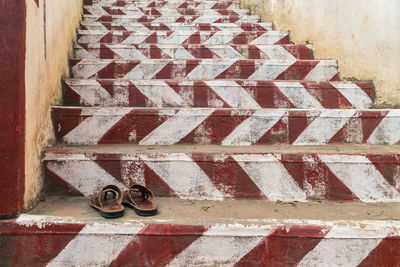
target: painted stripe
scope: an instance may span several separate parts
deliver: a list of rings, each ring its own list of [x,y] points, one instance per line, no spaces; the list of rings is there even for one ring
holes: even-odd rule
[[[297,266],[301,267],[322,266],[340,266],[357,267],[377,246],[391,231],[384,229],[358,229],[354,227],[343,227],[335,225],[313,250],[305,256]]]
[[[306,201],[307,195],[299,186],[282,164],[278,158],[271,154],[259,155],[261,154],[242,154],[232,156],[253,181],[268,198],[269,200],[274,201],[280,200],[283,201]]]
[[[158,127],[148,135],[142,139],[139,143],[141,145],[170,145],[178,143],[178,142],[201,124],[207,117],[211,115],[214,110],[212,109],[198,109],[196,110],[181,110],[172,117]]]
[[[176,44],[176,45],[168,47],[169,46],[163,46],[159,45],[158,48],[159,48],[164,52],[170,56],[171,58],[180,59],[194,59],[195,57],[185,48],[181,45]]]
[[[77,93],[80,97],[81,103],[88,105],[95,105],[100,102],[107,101],[109,105],[113,102],[113,96],[106,90],[95,80],[90,79],[85,81],[85,87],[81,86],[70,86],[71,89]]]
[[[59,253],[57,257],[52,260],[47,266],[51,267],[71,265],[78,266],[92,266],[107,265],[111,263],[142,228],[141,226],[129,224],[113,224],[105,223],[103,224],[97,223],[95,224],[85,226],[79,234]]]
[[[297,82],[290,82],[292,83],[284,82],[274,82],[274,83],[279,89],[291,102],[297,108],[301,108],[306,109],[308,108],[323,109],[323,107],[318,100],[313,97],[305,88],[303,85]]]
[[[190,72],[186,77],[189,79],[198,80],[210,78],[215,78],[225,70],[229,68],[231,65],[235,63],[235,60],[231,60],[227,59],[228,60],[223,59],[216,61],[212,59],[204,59],[200,61],[199,65]]]
[[[242,55],[235,49],[232,46],[228,45],[221,46],[219,45],[207,45],[206,48],[210,50],[221,58],[232,59],[244,59],[246,58]],[[213,38],[215,36],[214,34]]]
[[[313,120],[311,124],[307,127],[293,143],[295,145],[315,144],[315,145],[328,143],[331,138],[340,130],[341,130],[348,121],[356,114],[356,110],[321,110],[319,116]]]
[[[170,262],[169,267],[180,266],[231,266],[238,261],[255,247],[263,238],[271,233],[271,229],[264,229],[254,226],[247,226],[238,225],[236,226],[214,226],[212,227],[180,254],[174,258],[174,260]],[[232,236],[233,230],[237,236],[239,232],[243,237]]]
[[[252,108],[256,109],[261,108],[259,105],[249,93],[242,87],[234,81],[224,80],[210,80],[204,82],[224,100],[227,104],[233,108],[248,108],[252,109]]]
[[[144,60],[148,58],[138,49],[133,46],[129,46],[129,49],[127,49],[118,44],[116,45],[110,44],[106,44],[106,46],[116,54],[122,58],[120,59],[133,59]]]
[[[339,179],[363,202],[396,202],[400,201],[400,193],[393,187],[389,183],[375,167],[367,157],[360,155],[319,155],[319,157],[329,168],[336,176]]]
[[[130,109],[108,108],[100,108],[90,115],[92,117],[87,118],[76,127],[63,137],[63,141],[72,144],[77,144],[82,142],[88,144],[97,144],[102,137],[106,133],[120,120],[127,114],[132,110]]]
[[[366,143],[373,144],[390,144],[390,145],[398,143],[400,140],[400,110],[390,110],[389,112],[379,125],[376,128],[368,139]]]
[[[296,60],[291,61],[287,62],[282,62],[274,60],[266,60],[263,65],[256,70],[249,78],[251,80],[272,80],[276,79],[279,75],[289,68]]]
[[[367,108],[371,107],[373,103],[372,100],[360,87],[353,83],[341,82],[330,83],[355,107],[356,108]]]
[[[166,105],[177,106],[183,105],[184,102],[180,96],[176,92],[176,91],[163,81],[159,81],[159,86],[155,87],[153,86],[149,86],[140,82],[141,81],[132,81],[133,84],[149,99],[155,104],[158,106],[162,106]]]
[[[179,197],[188,199],[205,200],[221,200],[225,197],[229,197],[229,195],[224,196],[221,192],[216,189],[209,178],[199,166],[189,157],[183,153],[174,153],[173,155],[162,157],[154,157],[144,154],[139,156],[145,163],[150,168],[170,186]]]
[[[277,45],[273,45],[269,46],[265,45],[257,45],[258,50],[259,49],[269,57],[270,59],[281,60],[295,61],[296,59],[290,52],[281,46]]]
[[[98,191],[102,188],[110,184],[116,185],[122,190],[128,189],[124,185],[117,180],[92,160],[83,155],[78,159],[63,161],[61,165],[59,162],[51,161],[47,163],[47,169],[55,174],[76,189],[86,197],[90,197],[93,193]]]
[[[229,36],[225,31],[219,31],[212,35],[209,39],[202,43],[207,44],[224,44],[231,43],[233,39],[243,31],[244,30],[238,29],[232,29],[231,28]]]
[[[307,75],[304,79],[305,80],[318,81],[328,81],[332,79],[338,72],[337,71],[337,62],[333,60],[323,60],[325,61],[320,61]]]
[[[74,66],[72,68],[72,72],[75,78],[89,78],[93,76],[110,63],[106,61],[102,61],[96,62],[98,63],[94,65],[92,64],[85,64],[87,60],[83,59]]]
[[[131,34],[123,41],[122,40],[122,44],[139,44],[144,42],[149,36],[153,34],[153,31],[142,31],[140,32],[135,32]]]
[[[222,141],[222,145],[239,146],[248,146],[253,145],[271,129],[287,112],[283,110],[256,110],[252,116],[244,121],[238,126]]]
[[[167,60],[160,60],[156,62],[155,62],[151,60],[143,60],[123,77],[125,78],[123,79],[150,79],[154,77],[157,73],[167,65],[167,64],[171,62]]]

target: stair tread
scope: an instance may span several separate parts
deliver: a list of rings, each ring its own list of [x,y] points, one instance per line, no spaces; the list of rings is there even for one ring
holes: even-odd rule
[[[75,146],[59,144],[51,148],[47,149],[45,160],[56,159],[60,154],[60,159],[64,159],[63,154],[89,154],[93,153],[110,154],[152,153],[229,153],[270,153],[289,154],[298,153],[341,154],[362,154],[366,155],[395,154],[400,153],[400,145],[368,145],[364,144],[328,145],[312,145],[304,146],[282,145],[268,145],[246,146],[232,146],[210,145],[199,145],[179,144],[162,146],[158,145],[152,145],[148,146],[131,144],[117,144],[103,145],[105,144]]]
[[[306,203],[296,202],[277,202],[254,200],[195,201],[176,198],[155,198],[160,213],[155,217],[140,217],[127,207],[123,218],[114,219],[112,223],[160,223],[202,225],[229,224],[265,225],[274,224],[313,224],[326,225],[333,222],[337,225],[345,225],[351,220],[353,225],[359,224],[378,223],[382,225],[389,224],[400,226],[400,203],[368,203],[353,202],[349,203],[327,202],[310,202]],[[66,221],[84,222],[88,223],[105,222],[103,218],[89,206],[89,200],[84,197],[58,196],[48,196],[46,200],[41,203],[27,214],[31,215],[55,217],[64,217]]]

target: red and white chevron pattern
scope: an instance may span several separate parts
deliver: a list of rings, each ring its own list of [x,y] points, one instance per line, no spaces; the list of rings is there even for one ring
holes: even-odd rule
[[[73,78],[123,79],[184,79],[193,80],[216,79],[239,79],[262,80],[302,80],[325,81],[334,81],[338,79],[337,66],[337,62],[333,60],[256,60],[214,59],[191,59],[183,60],[175,59],[171,60],[163,59],[130,60],[106,60],[72,59],[70,62]]]
[[[171,9],[163,7],[161,8],[157,8],[153,7],[149,8],[133,7],[128,8],[122,7],[105,7],[85,6],[83,9],[83,13],[87,15],[101,16],[105,15],[128,16],[142,16],[146,15],[163,16],[180,16],[184,15],[201,16],[237,16],[246,15],[250,12],[248,10],[236,9],[201,9],[175,8]]]
[[[152,31],[221,31],[258,31],[260,32],[272,30],[272,23],[199,23],[195,24],[175,23],[152,23],[145,22],[125,23],[103,22],[88,23],[82,22],[81,27],[82,30],[97,31],[130,31],[134,32],[151,30]]]
[[[297,59],[312,60],[312,50],[310,46],[302,45],[235,45],[204,45],[190,44],[186,45],[166,44],[77,44],[75,47],[75,58],[98,59],[123,59],[127,60],[142,59],[186,59],[190,58],[203,59],[211,58],[218,59],[230,58],[231,59],[263,59],[286,60],[293,60]]]
[[[260,21],[260,17],[255,15],[235,16],[230,15],[230,16],[219,15],[213,16],[194,16],[190,15],[174,16],[159,16],[155,15],[133,16],[124,16],[108,15],[98,16],[88,15],[84,15],[84,21],[88,23],[99,22],[127,23],[143,22],[164,23],[173,23],[173,22],[190,24],[197,23],[255,23]]]
[[[247,32],[239,29],[232,31],[181,31],[177,32],[173,31],[143,31],[139,32],[123,31],[110,31],[106,32],[102,31],[89,31],[81,30],[79,31],[78,44],[99,43],[112,43],[135,44],[153,43],[154,44],[174,44],[177,46],[184,44],[257,44],[287,44],[289,41],[289,33],[287,32],[274,31],[252,32]]]
[[[182,0],[175,0],[171,1],[159,0],[154,1],[132,1],[128,2],[118,1],[111,1],[100,3],[100,2],[94,5],[90,1],[86,1],[85,4],[87,6],[108,7],[112,6],[117,7],[126,7],[124,8],[135,7],[150,8],[154,7],[159,8],[175,8],[198,9],[236,9],[237,7],[234,1],[225,0],[219,1],[204,1]]]
[[[255,81],[233,80],[229,81],[219,80],[191,81],[161,80],[104,80],[82,79],[65,80],[65,90],[64,102],[69,105],[98,106],[162,107],[201,107],[218,108],[222,107],[255,109],[260,108],[290,108],[307,109],[357,108],[361,109],[372,107],[374,92],[369,82],[305,82],[289,81],[285,82],[271,81]]]
[[[382,110],[328,109],[322,110],[306,109],[302,110],[284,109],[228,109],[224,108],[186,109],[160,109],[109,107],[98,108],[70,107],[53,107],[53,121],[56,126],[56,135],[58,140],[71,144],[123,144],[158,145],[191,144],[218,144],[228,146],[245,146],[265,144],[282,144],[305,145],[338,144],[350,143],[355,144],[400,144],[400,110]]]
[[[400,153],[377,151],[375,153],[333,154],[298,152],[282,154],[278,153],[256,153],[196,152],[175,153],[158,151],[150,152],[125,152],[127,154],[99,152],[75,152],[62,149],[47,152],[45,159],[47,163],[47,175],[57,187],[53,190],[65,193],[89,196],[106,185],[114,184],[123,189],[135,183],[143,184],[153,190],[157,196],[174,197],[197,200],[221,200],[225,198],[241,198],[293,201],[327,200],[333,201],[392,202],[400,202],[398,177],[400,166]]]
[[[22,215],[18,220],[0,223],[0,232],[5,239],[10,241],[15,246],[7,246],[0,250],[0,264],[4,266],[30,266],[34,264],[42,266],[182,266],[280,266],[343,266],[351,267],[376,266],[398,266],[399,259],[399,226],[395,221],[390,224],[365,224],[361,222],[337,224],[322,223],[318,221],[267,221],[262,225],[229,224],[214,225],[148,224],[98,222],[94,223],[76,222],[69,222],[63,218],[27,215]]]
[[[241,224],[209,225],[147,224],[97,222],[99,223],[64,222],[63,218],[40,216],[22,215],[18,220],[0,224],[0,230],[3,235],[14,235],[10,238],[15,246],[8,246],[0,252],[2,256],[0,262],[5,266],[28,266],[34,263],[49,266],[195,266],[279,266],[283,263],[287,266],[344,266],[352,267],[375,266],[397,266],[399,261],[398,250],[399,244],[398,224],[378,226],[371,224],[364,225],[360,222],[328,225],[317,221],[268,221],[263,225],[245,225]]]

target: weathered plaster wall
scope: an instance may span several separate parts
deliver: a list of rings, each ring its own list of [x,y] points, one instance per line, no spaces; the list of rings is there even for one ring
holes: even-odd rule
[[[42,188],[43,180],[41,161],[41,154],[44,147],[52,143],[54,139],[50,116],[50,105],[59,103],[61,98],[61,78],[68,75],[68,57],[72,50],[72,43],[76,33],[75,31],[80,21],[82,9],[82,0],[39,0],[39,8],[34,0],[26,0],[27,9],[26,24],[26,70],[25,74],[26,84],[26,120],[25,187],[25,195],[24,208],[29,208],[34,204],[38,197]]]
[[[296,43],[304,43],[308,41],[314,45],[316,58],[338,59],[342,79],[353,77],[363,80],[373,80],[377,91],[376,104],[383,104],[400,105],[400,1],[396,0],[334,0],[330,1],[322,0],[309,0],[305,1],[293,0],[241,0],[241,8],[250,8],[253,14],[258,14],[262,16],[263,21],[274,21],[277,29],[291,31],[292,40]]]

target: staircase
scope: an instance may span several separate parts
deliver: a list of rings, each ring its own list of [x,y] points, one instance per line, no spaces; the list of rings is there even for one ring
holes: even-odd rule
[[[371,109],[375,97],[372,83],[341,81],[336,60],[315,60],[311,45],[291,44],[288,31],[274,31],[271,23],[260,22],[258,17],[241,8],[232,0],[85,0],[83,20],[74,49],[74,57],[70,60],[71,78],[64,80],[64,105],[52,107],[52,115],[55,132],[59,144],[45,152],[48,198],[33,211],[18,218],[14,228],[25,233],[25,241],[17,243],[20,249],[27,250],[26,240],[42,243],[43,249],[30,253],[34,259],[51,266],[234,266],[400,266],[400,225],[397,221],[400,217],[400,157],[400,111]],[[87,198],[105,185],[114,184],[124,189],[135,183],[144,184],[157,195],[160,214],[152,218],[140,218],[127,209],[123,218],[111,221],[103,219],[89,208]],[[14,259],[13,265],[27,263],[27,259]]]

